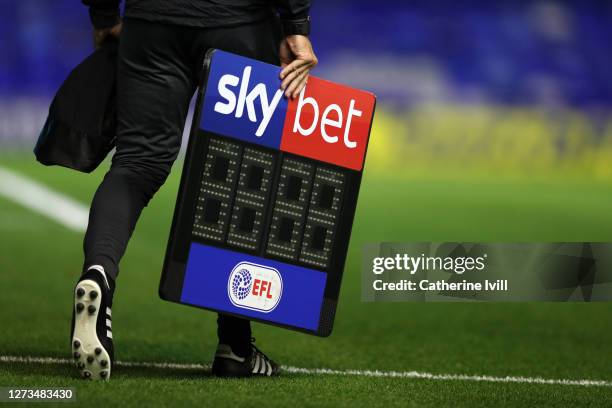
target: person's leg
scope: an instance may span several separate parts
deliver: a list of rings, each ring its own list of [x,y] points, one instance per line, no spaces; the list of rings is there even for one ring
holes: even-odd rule
[[[234,27],[204,30],[194,44],[193,55],[202,54],[207,48],[215,48],[274,64],[279,65],[280,24],[278,20],[273,17],[267,20],[251,24]],[[233,353],[240,357],[247,357],[254,351],[251,342],[251,329],[249,320],[231,316],[219,314],[217,322],[218,326],[217,332],[220,345],[229,345]],[[275,364],[270,359],[269,369],[260,372],[265,375],[276,374],[278,370]],[[262,361],[268,358],[261,354]],[[230,370],[234,376],[238,371]],[[265,367],[262,362],[261,367]]]
[[[219,313],[217,321],[217,334],[219,343],[229,345],[231,348],[239,357],[244,357],[251,353],[251,330],[250,321],[245,319],[228,315],[220,314]]]
[[[141,211],[164,182],[176,157],[180,147],[182,132],[188,108],[196,84],[189,53],[190,47],[185,28],[161,25],[140,20],[126,19],[120,41],[117,83],[117,148],[109,171],[95,194],[91,207],[88,227],[84,242],[85,268],[100,264],[113,281],[118,273],[118,266]]]
[[[94,196],[84,243],[85,260],[84,271],[75,287],[71,345],[74,360],[83,378],[106,379],[110,377],[114,354],[111,323],[112,315],[111,311],[114,285],[118,272],[118,266],[141,211],[165,180],[178,153],[187,110],[196,83],[189,54],[191,33],[185,28],[160,25],[143,21],[127,19],[124,23],[119,50],[117,78],[117,148],[109,171]]]

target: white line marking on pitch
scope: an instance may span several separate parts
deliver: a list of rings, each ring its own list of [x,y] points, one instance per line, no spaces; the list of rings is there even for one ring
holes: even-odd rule
[[[13,171],[0,167],[0,195],[53,220],[74,231],[81,232],[85,231],[88,223],[88,208],[81,203],[51,189],[27,177],[21,175]]]
[[[282,366],[283,372],[295,374],[353,376],[392,378],[421,379],[447,381],[462,381],[508,383],[519,383],[553,385],[592,386],[612,387],[612,381],[585,379],[555,379],[536,377],[510,376],[500,377],[485,375],[445,374],[436,374],[424,372],[410,371],[347,370],[338,370],[322,368],[304,368],[288,366]],[[210,364],[192,364],[157,362],[140,362],[118,361],[114,364],[123,367],[151,368],[189,370],[210,370]],[[68,365],[72,363],[70,359],[47,357],[17,356],[0,356],[0,362],[9,363],[54,364]]]

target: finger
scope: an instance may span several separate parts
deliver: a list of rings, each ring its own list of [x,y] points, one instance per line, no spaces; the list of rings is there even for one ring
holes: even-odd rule
[[[294,93],[293,94],[292,98],[294,99],[298,97],[302,91],[306,88],[306,84],[308,83],[308,75],[304,77],[304,78],[296,88]]]
[[[299,83],[303,75],[303,73],[300,74],[295,76],[287,85],[285,89],[285,95],[288,99],[292,95],[295,89],[295,88]]]
[[[284,78],[281,84],[281,89],[286,89],[289,84],[290,83],[296,78],[303,73],[303,71],[308,68],[305,66],[297,69],[293,71]]]
[[[309,72],[305,71],[297,77],[290,83],[285,91],[286,98],[287,97],[292,97],[292,96],[295,92],[297,87],[300,85],[303,80],[303,79],[307,77],[308,73]]]
[[[296,59],[285,67],[283,69],[280,74],[280,78],[283,79],[289,74],[293,71],[297,70],[297,69],[306,64],[308,64],[308,62],[303,60]]]
[[[304,62],[302,61],[295,60],[287,65],[285,68],[283,68],[280,74],[280,78],[283,80],[288,76],[297,71],[304,65]]]
[[[308,75],[305,75],[296,88],[292,96],[292,98],[294,98],[298,97],[307,84],[308,80]]]
[[[304,69],[308,69],[306,68],[308,67],[304,66],[290,72],[285,78],[281,84],[281,88],[285,89],[290,82],[292,81],[304,71]]]

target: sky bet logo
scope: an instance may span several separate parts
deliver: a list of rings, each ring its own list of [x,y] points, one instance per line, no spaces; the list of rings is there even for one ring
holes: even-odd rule
[[[267,313],[273,310],[278,304],[282,295],[282,279],[280,273],[276,269],[262,265],[248,262],[240,262],[235,266],[230,274],[228,281],[228,295],[231,301],[234,306]]]
[[[362,169],[375,102],[373,94],[310,76],[307,86],[296,100],[287,100],[280,89],[279,67],[216,50],[213,55],[206,89],[200,127],[205,130],[322,161],[357,170]]]

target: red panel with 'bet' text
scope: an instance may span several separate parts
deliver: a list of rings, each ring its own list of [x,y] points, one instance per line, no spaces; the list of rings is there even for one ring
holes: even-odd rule
[[[307,85],[298,98],[289,102],[282,135],[280,149],[284,151],[360,171],[363,165],[374,108],[375,98],[373,94],[310,76]]]

